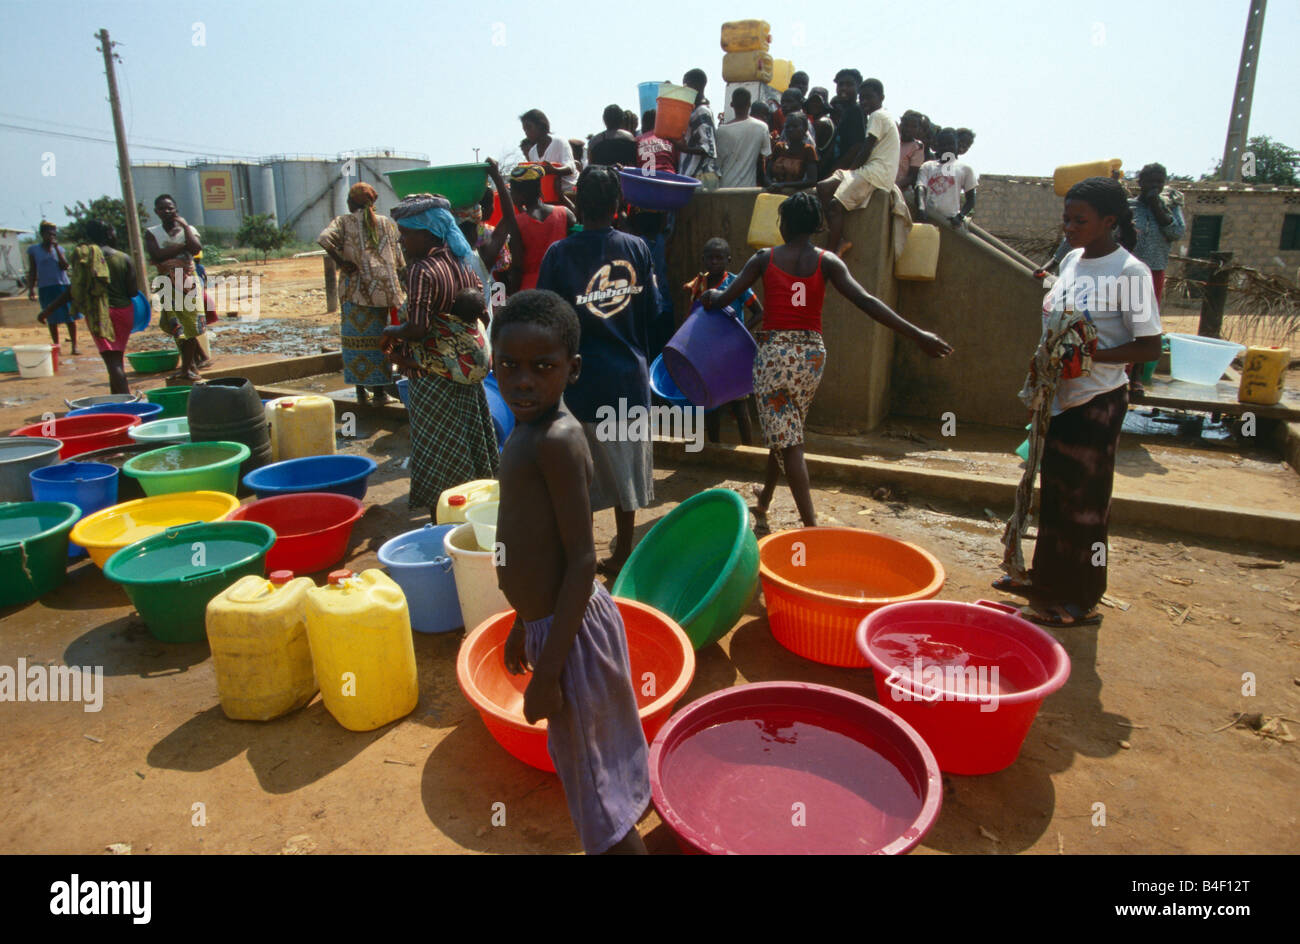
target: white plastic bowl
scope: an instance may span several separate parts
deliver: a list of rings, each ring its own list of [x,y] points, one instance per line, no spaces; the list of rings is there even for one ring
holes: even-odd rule
[[[1175,333],[1166,335],[1170,340],[1171,374],[1173,379],[1190,383],[1211,386],[1216,385],[1234,358],[1247,351],[1244,345],[1218,339]]]

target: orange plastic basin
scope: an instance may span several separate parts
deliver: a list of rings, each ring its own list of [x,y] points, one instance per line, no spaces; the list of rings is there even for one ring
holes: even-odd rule
[[[904,601],[928,599],[938,595],[946,576],[940,561],[920,547],[873,532],[851,528],[818,527],[775,533],[759,540],[760,575],[769,625],[776,640],[785,648],[813,661],[843,667],[866,667],[869,663],[854,643],[857,626],[866,615],[883,606]]]
[[[479,712],[491,735],[513,756],[538,769],[555,772],[547,751],[546,721],[530,726],[523,716],[523,694],[532,675],[509,675],[504,666],[503,648],[516,614],[512,609],[485,620],[465,638],[457,658],[457,679],[464,694]],[[693,679],[695,660],[693,645],[682,629],[671,619],[651,606],[624,599],[615,599],[627,632],[631,673],[647,743],[652,741]]]

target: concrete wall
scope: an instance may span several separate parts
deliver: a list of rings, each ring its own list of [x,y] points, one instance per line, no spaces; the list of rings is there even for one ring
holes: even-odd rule
[[[894,333],[875,323],[828,285],[822,320],[828,359],[823,379],[809,416],[810,424],[839,431],[869,430],[881,424],[889,410],[890,365],[894,347]],[[668,248],[668,272],[675,305],[681,307],[683,295],[680,287],[701,270],[700,252],[707,239],[720,235],[732,246],[732,271],[738,272],[752,253],[746,239],[758,188],[699,192],[677,216],[677,228]],[[892,306],[896,297],[888,214],[884,201],[876,198],[863,210],[849,215],[844,235],[855,244],[849,260],[851,272],[866,290]],[[761,283],[754,287],[761,300],[765,301]]]
[[[913,344],[899,341],[893,367],[891,413],[936,419],[946,412],[955,413],[956,421],[1016,427],[1026,423],[1027,411],[1017,397],[1040,335],[1043,288],[1028,270],[974,237],[941,226],[941,247],[935,282],[898,282],[897,311],[907,319],[940,335],[954,347],[954,353],[943,360],[930,360]]]
[[[1295,279],[1300,268],[1300,250],[1280,250],[1283,221],[1288,214],[1300,214],[1300,188],[1208,182],[1173,182],[1183,194],[1187,236],[1174,246],[1176,252],[1186,252],[1194,218],[1199,215],[1222,215],[1219,249],[1234,251],[1234,262]],[[997,236],[1054,240],[1059,237],[1063,199],[1055,195],[1050,178],[1016,177],[989,174],[980,176],[975,220]],[[1127,182],[1131,192],[1136,192],[1135,183]]]

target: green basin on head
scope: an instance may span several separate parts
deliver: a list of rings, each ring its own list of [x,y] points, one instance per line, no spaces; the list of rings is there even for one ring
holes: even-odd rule
[[[733,627],[757,590],[759,565],[757,541],[749,525],[749,512],[740,496],[730,489],[711,489],[692,496],[659,521],[634,549],[614,585],[611,594],[650,605],[678,622],[697,650],[718,641]]]
[[[207,602],[244,575],[262,574],[265,556],[277,538],[270,527],[253,521],[192,523],[167,530],[130,545],[115,553],[104,566],[104,576],[121,584],[153,636],[163,642],[193,642],[205,639],[205,617]]]
[[[138,480],[147,496],[189,491],[216,491],[235,494],[238,485],[240,464],[251,455],[249,447],[241,443],[219,442],[179,443],[146,452],[127,461],[122,467],[122,473]]]
[[[0,505],[0,608],[28,603],[63,583],[68,560],[68,535],[82,513],[77,506],[66,502],[18,502]]]
[[[161,404],[164,410],[155,418],[160,419],[187,416],[188,401],[192,386],[168,386],[149,391],[145,394],[149,402]]]
[[[488,165],[484,163],[470,163],[417,168],[385,172],[394,191],[399,198],[419,193],[434,193],[446,197],[453,209],[467,208],[481,200],[487,188]]]

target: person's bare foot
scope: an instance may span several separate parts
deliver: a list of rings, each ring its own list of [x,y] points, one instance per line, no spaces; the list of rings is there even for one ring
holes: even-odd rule
[[[764,502],[763,493],[763,486],[755,484],[751,486],[751,492],[755,500],[753,510],[756,516],[765,518],[770,504],[770,499]]]
[[[193,382],[201,382],[204,378],[197,369],[192,369],[183,374],[183,379]]]
[[[70,354],[72,356],[79,356],[80,353],[78,348],[75,345],[71,347]]]

